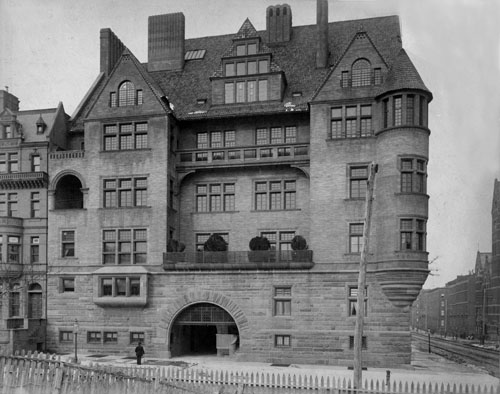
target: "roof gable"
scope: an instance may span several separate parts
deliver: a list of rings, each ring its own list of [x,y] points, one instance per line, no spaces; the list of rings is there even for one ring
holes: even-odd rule
[[[234,39],[242,39],[259,37],[255,28],[248,18],[244,21],[244,22],[235,36]]]

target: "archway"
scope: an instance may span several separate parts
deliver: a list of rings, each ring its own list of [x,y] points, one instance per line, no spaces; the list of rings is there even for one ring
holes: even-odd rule
[[[83,209],[83,201],[82,184],[80,180],[77,176],[71,174],[67,174],[62,177],[58,180],[57,185],[55,189],[55,209]]]
[[[191,355],[205,355],[210,354],[222,356],[231,354],[239,347],[239,333],[237,325],[234,319],[226,310],[212,303],[196,303],[187,307],[179,313],[173,322],[170,332],[170,350],[172,356]]]

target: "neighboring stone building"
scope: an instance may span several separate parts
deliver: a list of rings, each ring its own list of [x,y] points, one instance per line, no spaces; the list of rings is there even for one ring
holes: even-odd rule
[[[476,292],[476,279],[474,274],[460,276],[446,284],[446,302],[447,306],[446,313],[446,317],[447,335],[463,338],[476,335],[476,310],[475,306]]]
[[[57,108],[33,110],[19,110],[19,99],[6,90],[0,90],[0,275],[1,293],[0,346],[5,352],[15,349],[42,350],[45,342],[46,295],[47,217],[48,153],[59,145],[66,145],[66,129],[68,118],[61,102]]]
[[[418,331],[427,333],[430,329],[431,334],[436,334],[444,336],[446,332],[446,288],[442,287],[441,288],[427,289],[423,289],[415,301],[412,308],[412,327]]]
[[[148,355],[166,357],[192,353],[236,354],[237,359],[289,363],[294,362],[352,365],[357,286],[369,163],[378,163],[365,302],[365,364],[390,366],[410,362],[410,308],[427,276],[426,225],[428,215],[427,174],[429,132],[427,107],[432,97],[403,48],[398,16],[328,23],[327,0],[318,0],[318,24],[292,27],[292,9],[286,4],[266,9],[267,30],[258,32],[247,18],[237,33],[185,40],[183,13],[149,17],[148,63],[142,65],[110,29],[101,29],[100,74],[72,118],[65,151],[52,153],[50,157],[48,283],[48,347],[55,351],[72,351],[75,317],[78,321],[79,347],[89,352],[132,354],[136,341],[144,341]],[[228,251],[202,251],[208,238],[216,232],[228,243]],[[249,241],[257,235],[268,238],[272,250],[249,253]],[[307,239],[308,250],[292,250],[292,241],[297,234]],[[186,250],[178,249],[176,240],[186,245]]]

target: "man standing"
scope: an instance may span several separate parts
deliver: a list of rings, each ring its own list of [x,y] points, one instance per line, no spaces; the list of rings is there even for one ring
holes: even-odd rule
[[[136,356],[137,360],[137,365],[141,365],[141,360],[143,356],[145,353],[144,349],[141,343],[140,341],[135,349]]]

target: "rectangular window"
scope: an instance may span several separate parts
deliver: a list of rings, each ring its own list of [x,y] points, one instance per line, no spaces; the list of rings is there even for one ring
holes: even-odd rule
[[[141,292],[140,281],[140,277],[110,277],[108,278],[101,278],[99,284],[100,282],[100,297],[135,297],[140,296]]]
[[[402,97],[400,96],[396,96],[394,97],[393,106],[393,125],[396,126],[400,126],[402,123]]]
[[[202,133],[197,133],[197,149],[207,149],[209,145],[208,144],[208,133],[206,132],[200,132]]]
[[[291,336],[289,335],[275,335],[275,346],[278,347],[290,347],[291,345]]]
[[[60,331],[59,334],[59,341],[62,342],[73,342],[74,340],[74,335],[73,331]]]
[[[365,198],[366,194],[368,177],[368,166],[353,166],[349,168],[349,198]]]
[[[350,86],[349,75],[349,71],[342,71],[341,74],[341,87],[344,88],[348,87]]]
[[[349,138],[353,138],[358,136],[357,127],[357,107],[355,106],[349,106],[347,107],[346,108],[346,123],[345,121],[346,137]]]
[[[274,316],[291,316],[291,287],[274,287]]]
[[[41,170],[41,159],[39,155],[35,155],[31,156],[31,162],[32,172],[40,172]]]
[[[225,66],[225,76],[234,76],[235,74],[235,67],[234,63],[226,63]]]
[[[252,75],[257,73],[257,62],[255,61],[248,61],[247,64],[247,74]]]
[[[426,250],[426,220],[422,219],[406,218],[404,219],[400,219],[400,250],[403,251],[409,250],[424,251]]]
[[[148,140],[147,136],[148,130],[148,126],[146,122],[141,122],[137,123],[131,124],[107,125],[104,126],[104,151],[122,150],[143,149],[148,148]]]
[[[143,90],[139,89],[136,92],[136,101],[137,105],[142,105],[143,103]]]
[[[284,180],[282,181],[256,181],[254,187],[254,192],[255,210],[283,210],[281,209],[289,210],[296,209],[296,180]]]
[[[204,251],[204,245],[205,243],[208,239],[210,237],[211,233],[197,233],[196,235],[195,233],[195,237],[196,245],[195,243],[196,251]],[[226,233],[217,232],[217,234],[221,236],[226,242],[229,246],[229,235],[230,234]]]
[[[5,134],[5,138],[13,138],[13,136],[12,129],[10,125],[6,125],[4,126]]]
[[[256,81],[247,81],[247,101],[250,102],[254,102],[257,100],[256,93]]]
[[[373,135],[372,118],[372,105],[350,105],[352,106],[340,107],[335,107],[331,108],[331,139],[368,137]]]
[[[382,72],[381,68],[374,68],[374,85],[380,85],[382,82]]]
[[[427,177],[426,168],[426,160],[417,158],[401,158],[400,162],[401,184],[401,193],[426,193],[426,181]]]
[[[426,106],[426,101],[424,97],[423,96],[419,96],[420,98],[419,103],[420,101],[419,112],[419,125],[424,126],[425,126],[425,112],[427,107]]]
[[[20,300],[20,292],[16,291],[11,291],[9,294],[9,317],[19,317],[21,312],[20,311],[20,305],[21,307]]]
[[[104,343],[117,343],[118,341],[118,333],[116,332],[104,332]]]
[[[283,141],[282,128],[280,127],[271,127],[271,144],[281,144]]]
[[[88,331],[87,334],[87,342],[90,343],[101,343],[102,341],[102,333],[99,331]]]
[[[225,83],[225,103],[227,104],[231,104],[235,102],[234,93],[234,83],[232,82],[228,82],[230,83]]]
[[[235,132],[234,130],[226,130],[228,131],[224,131],[224,146],[227,147],[233,147],[236,145]]]
[[[62,278],[61,281],[61,288],[62,292],[74,292],[75,290],[75,278]]]
[[[8,172],[10,173],[17,172],[19,171],[18,154],[19,153],[8,153],[8,164],[7,162],[8,168]]]
[[[342,132],[342,107],[336,107],[331,109],[331,138],[335,139],[338,138],[342,138],[346,136]]]
[[[296,143],[297,137],[297,131],[295,126],[288,126],[286,127],[285,128],[285,138],[284,142],[287,143]]]
[[[350,223],[349,226],[349,253],[361,253],[362,246],[363,242],[363,230],[364,226],[363,223]]]
[[[269,64],[268,60],[260,60],[259,63],[259,73],[265,73],[269,72]],[[266,83],[268,82],[266,81],[265,81]]]
[[[145,264],[147,261],[147,229],[109,229],[103,231],[103,244],[102,248],[103,258],[103,264]]]
[[[406,124],[408,125],[412,125],[414,124],[415,110],[415,100],[414,95],[408,95],[406,98]]]
[[[358,291],[358,287],[356,286],[350,286],[348,289],[348,311],[349,311],[348,315],[351,316],[356,316],[357,314],[358,306],[357,301]],[[367,316],[368,308],[367,309],[368,297],[368,290],[369,289],[365,288],[364,301],[364,316]]]
[[[30,261],[32,264],[39,263],[39,242],[40,240],[38,236],[34,237],[31,237],[30,254]]]
[[[268,81],[266,80],[259,80],[258,83],[258,100],[260,101],[264,101],[268,100]]]
[[[256,130],[256,145],[264,145],[269,144],[269,130],[265,128],[260,128]]]
[[[110,92],[110,107],[117,107],[117,96],[116,92]]]
[[[386,128],[388,127],[389,113],[389,101],[390,100],[386,99],[382,101],[383,107],[383,127]]]
[[[196,185],[196,202],[197,212],[212,212],[235,211],[235,183],[214,183],[212,184],[202,184]]]
[[[130,332],[130,344],[135,344],[139,342],[141,342],[143,345],[145,342],[145,333],[143,332]]]
[[[18,212],[17,210],[18,208],[18,194],[16,193],[8,193],[7,196],[7,216],[12,217],[16,217]]]
[[[237,62],[236,65],[236,75],[241,76],[246,74],[246,63],[244,62]]]
[[[16,236],[8,236],[7,238],[8,242],[7,247],[7,261],[10,262],[19,263],[20,261],[20,237]]]
[[[62,234],[61,241],[62,239],[62,257],[75,257],[75,231],[71,230],[67,231],[63,231]]]
[[[103,179],[103,204],[105,208],[130,207],[147,206],[147,178],[141,178],[109,179]]]
[[[245,82],[237,82],[236,85],[236,102],[240,103],[246,101],[245,90]]]
[[[289,257],[289,253],[287,251],[293,250],[291,248],[291,241],[295,235],[295,231],[264,231],[266,232],[261,232],[261,236],[265,237],[269,240],[270,244],[270,250],[277,251],[281,252],[282,251],[286,252],[280,255],[281,259],[286,259]]]
[[[246,45],[242,44],[244,45],[237,45],[236,48],[236,55],[238,56],[242,56],[246,55]]]
[[[36,218],[40,217],[40,193],[38,192],[32,192],[31,195],[31,210],[30,215],[32,218]]]
[[[366,336],[362,336],[362,341],[361,345],[362,349],[367,349],[367,340]],[[349,349],[354,349],[354,336],[349,336]]]
[[[360,127],[361,137],[367,137],[372,135],[373,134],[372,127],[372,106],[370,105],[361,105],[360,112]]]

